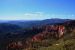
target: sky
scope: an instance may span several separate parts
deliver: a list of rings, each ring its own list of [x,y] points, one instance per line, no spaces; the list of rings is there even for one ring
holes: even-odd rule
[[[0,20],[39,20],[48,19],[55,18],[68,19],[75,19],[75,0],[0,0]]]

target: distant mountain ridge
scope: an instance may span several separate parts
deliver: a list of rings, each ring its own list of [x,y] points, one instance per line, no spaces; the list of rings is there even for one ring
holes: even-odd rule
[[[20,26],[24,28],[29,28],[34,26],[37,27],[35,26],[40,26],[49,24],[62,23],[67,22],[65,21],[70,21],[70,19],[61,19],[53,18],[55,19],[51,19],[41,20],[35,20],[31,21],[33,20],[27,21],[23,20],[11,21],[5,22],[7,23],[14,24]]]

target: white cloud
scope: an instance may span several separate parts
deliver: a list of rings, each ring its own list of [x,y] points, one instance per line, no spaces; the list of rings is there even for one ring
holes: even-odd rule
[[[25,19],[27,17],[30,19],[45,19],[50,18],[50,15],[43,12],[33,12],[29,13],[25,13],[24,15]]]
[[[45,14],[41,12],[33,12],[31,13],[26,13],[23,15],[28,16],[32,16],[30,17],[35,16],[35,17],[38,16],[43,16]]]

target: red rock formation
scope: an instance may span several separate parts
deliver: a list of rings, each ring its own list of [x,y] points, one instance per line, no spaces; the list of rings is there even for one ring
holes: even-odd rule
[[[59,37],[63,36],[65,31],[65,27],[62,25],[60,26],[59,27]]]
[[[11,43],[7,46],[9,50],[9,48],[12,49],[18,49],[23,47],[23,45],[19,40],[18,42],[13,42]]]
[[[46,26],[45,29],[46,30],[42,32],[37,34],[34,36],[33,35],[32,41],[39,41],[43,40],[45,36],[49,35],[53,35],[52,36],[60,38],[62,35],[63,37],[65,27],[62,25],[55,25],[57,26],[53,25],[49,25],[51,26]],[[49,32],[50,32],[50,33],[49,34]],[[51,32],[52,32],[52,33],[51,34]]]
[[[39,41],[43,40],[43,34],[41,33],[38,34],[32,37],[32,41]]]

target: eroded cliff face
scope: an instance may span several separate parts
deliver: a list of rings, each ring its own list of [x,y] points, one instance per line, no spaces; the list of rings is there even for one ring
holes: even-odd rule
[[[32,47],[33,44],[31,43],[37,42],[41,42],[46,39],[58,39],[62,37],[63,37],[63,36],[65,32],[65,26],[61,25],[46,25],[45,27],[41,27],[40,29],[44,30],[36,34],[31,37],[27,38],[26,40],[21,42],[22,41],[15,41],[14,43],[14,41],[8,44],[7,48],[10,49],[19,49],[25,47],[23,48],[27,48]]]
[[[49,25],[45,27],[45,30],[33,36],[32,41],[40,41],[48,37],[48,36],[51,37],[56,38],[60,38],[64,35],[65,31],[65,26],[61,25]]]

